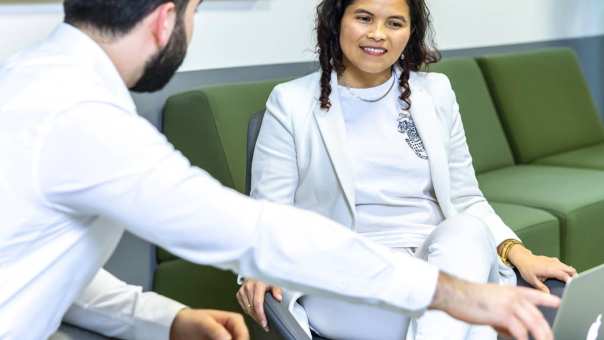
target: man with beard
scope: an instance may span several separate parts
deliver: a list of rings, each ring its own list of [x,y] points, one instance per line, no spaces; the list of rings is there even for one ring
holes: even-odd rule
[[[223,312],[191,309],[169,299],[126,285],[101,269],[125,229],[192,262],[219,267],[302,291],[333,295],[364,302],[374,302],[416,315],[429,308],[439,309],[468,322],[492,325],[522,338],[530,331],[538,339],[552,339],[551,331],[535,305],[557,306],[559,299],[531,290],[468,283],[454,278],[423,262],[385,249],[320,216],[288,207],[254,201],[222,186],[202,170],[191,166],[148,122],[138,116],[128,90],[152,92],[163,87],[181,64],[192,34],[194,14],[201,0],[64,0],[65,20],[46,40],[8,60],[0,71],[0,199],[3,221],[0,231],[0,339],[45,339],[57,329],[63,317],[71,323],[114,337],[145,339],[246,339],[250,338],[240,316]]]

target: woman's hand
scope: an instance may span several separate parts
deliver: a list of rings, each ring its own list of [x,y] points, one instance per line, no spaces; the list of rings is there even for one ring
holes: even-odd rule
[[[239,290],[236,295],[238,301],[243,310],[249,315],[268,332],[269,331],[266,316],[264,312],[264,297],[266,292],[270,290],[275,299],[280,302],[282,301],[282,289],[278,287],[268,285],[260,281],[250,279],[246,279]]]
[[[534,287],[544,292],[549,293],[549,288],[542,282],[547,279],[554,278],[566,283],[578,273],[574,268],[563,263],[557,258],[533,255],[531,251],[519,244],[513,246],[510,250],[508,257],[510,261],[518,270],[524,279],[526,281]]]

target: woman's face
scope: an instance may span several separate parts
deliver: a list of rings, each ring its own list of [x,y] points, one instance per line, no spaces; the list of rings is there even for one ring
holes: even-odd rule
[[[397,62],[408,42],[411,32],[410,10],[406,0],[356,0],[347,7],[341,22],[340,35],[340,46],[343,53],[343,63],[345,67],[344,73],[339,81],[348,86],[360,87],[377,85],[389,78],[391,74],[391,67]]]

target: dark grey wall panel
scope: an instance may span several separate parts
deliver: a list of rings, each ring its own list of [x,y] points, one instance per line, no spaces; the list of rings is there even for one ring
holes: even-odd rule
[[[315,63],[298,63],[294,64],[286,64],[242,67],[223,69],[183,72],[177,73],[171,82],[162,91],[151,94],[133,94],[139,113],[148,119],[157,127],[161,127],[161,111],[166,99],[172,95],[178,93],[192,89],[211,85],[242,82],[248,82],[300,76],[313,72],[316,68]]]
[[[257,66],[186,72],[178,73],[167,87],[158,93],[150,94],[134,94],[135,101],[141,114],[151,121],[156,126],[160,126],[160,115],[166,98],[173,94],[199,87],[227,83],[262,80],[287,77],[296,77],[312,72],[319,67],[315,62],[303,63]],[[443,50],[443,57],[464,56],[476,56],[495,53],[523,51],[551,47],[569,47],[576,51],[579,58],[595,101],[601,113],[604,112],[604,34],[603,36],[512,45],[456,50]]]

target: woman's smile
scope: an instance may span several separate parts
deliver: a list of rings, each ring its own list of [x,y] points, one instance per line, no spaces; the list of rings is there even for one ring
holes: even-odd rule
[[[363,52],[370,56],[378,56],[376,57],[384,56],[388,51],[387,49],[379,47],[362,46],[360,47]]]

